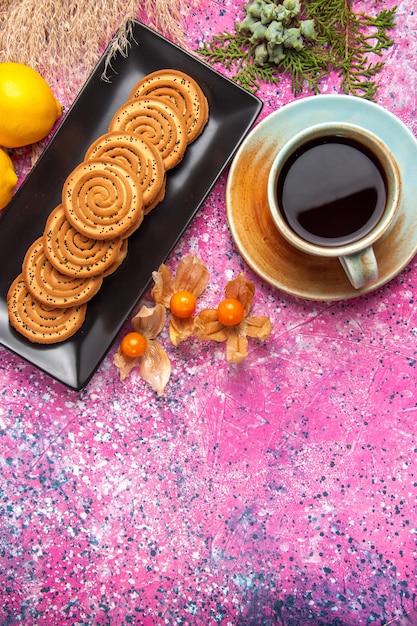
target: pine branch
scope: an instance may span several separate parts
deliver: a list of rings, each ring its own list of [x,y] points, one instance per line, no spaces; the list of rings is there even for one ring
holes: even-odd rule
[[[235,25],[235,32],[222,32],[197,50],[210,64],[222,64],[232,75],[232,79],[249,91],[256,93],[262,83],[278,84],[283,75],[290,75],[293,94],[297,95],[305,89],[319,94],[321,80],[334,70],[340,78],[340,89],[345,93],[374,100],[378,87],[376,78],[384,66],[383,60],[372,60],[375,55],[379,57],[394,43],[389,33],[395,26],[396,7],[389,10],[381,10],[376,17],[361,13],[355,13],[352,9],[349,0],[306,0],[304,4],[304,15],[307,20],[314,20],[316,35],[314,41],[309,41],[300,49],[285,49],[285,55],[279,62],[273,63],[268,61],[261,64],[257,63],[255,57],[256,45],[251,41],[248,33],[239,32]],[[278,0],[273,0],[273,4],[278,5]]]
[[[338,73],[341,78],[341,88],[344,93],[360,96],[370,99],[375,99],[378,86],[375,79],[384,67],[383,61],[370,61],[369,56],[375,55],[382,56],[384,50],[388,49],[394,42],[387,33],[394,28],[396,7],[390,10],[383,10],[375,17],[362,13],[354,13],[348,0],[311,0],[306,7],[306,13],[310,18],[315,20],[318,37],[317,44],[327,45],[331,51],[331,65]]]

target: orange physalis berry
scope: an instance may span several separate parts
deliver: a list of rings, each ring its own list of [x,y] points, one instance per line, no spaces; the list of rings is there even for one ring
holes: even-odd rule
[[[146,352],[147,346],[147,339],[140,333],[133,331],[125,335],[122,340],[121,345],[121,351],[125,356],[133,358],[142,356]]]
[[[197,302],[196,298],[193,293],[186,291],[179,291],[174,293],[170,301],[170,307],[171,313],[177,317],[182,318],[188,318],[192,316],[195,311]]]
[[[244,308],[240,301],[234,298],[227,298],[221,302],[218,306],[217,312],[219,321],[226,326],[232,326],[237,325],[243,320],[244,316]]]

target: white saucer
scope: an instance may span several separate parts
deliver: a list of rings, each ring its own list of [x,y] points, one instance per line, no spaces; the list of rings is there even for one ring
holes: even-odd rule
[[[331,301],[347,299],[373,291],[391,280],[409,263],[417,251],[417,140],[408,128],[394,115],[375,103],[354,96],[340,95],[317,95],[304,98],[284,106],[261,121],[249,134],[240,147],[231,165],[226,188],[226,205],[230,231],[240,253],[247,263],[259,276],[272,285],[289,294],[310,300]],[[379,278],[376,283],[358,290],[353,288],[347,278],[338,259],[333,260],[307,255],[297,250],[284,240],[275,227],[269,212],[267,198],[267,182],[269,170],[275,157],[281,146],[297,133],[314,124],[340,121],[347,122],[366,128],[381,138],[391,150],[397,161],[402,177],[402,186],[398,216],[390,229],[374,247],[379,267]]]

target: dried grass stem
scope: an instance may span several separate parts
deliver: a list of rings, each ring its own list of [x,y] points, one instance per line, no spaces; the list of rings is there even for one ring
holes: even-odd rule
[[[97,62],[106,45],[110,42],[115,32],[119,30],[119,36],[114,46],[127,53],[129,30],[129,24],[132,18],[141,19],[145,17],[147,24],[177,43],[181,43],[184,35],[183,19],[190,5],[186,0],[6,0],[0,0],[0,61],[15,61],[28,64],[41,73],[51,85],[63,77],[70,86],[73,94],[77,92]]]

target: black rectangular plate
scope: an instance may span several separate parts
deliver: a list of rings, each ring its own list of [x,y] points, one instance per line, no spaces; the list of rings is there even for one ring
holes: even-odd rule
[[[104,357],[121,328],[151,284],[152,273],[166,260],[262,109],[260,100],[191,55],[140,23],[134,21],[132,45],[126,58],[118,54],[107,72],[110,82],[102,80],[106,51],[47,147],[6,210],[0,222],[0,343],[64,384],[78,391],[84,387]],[[168,173],[165,199],[147,216],[138,231],[130,237],[128,255],[121,267],[112,275],[106,278],[100,291],[88,304],[86,319],[81,329],[67,341],[52,345],[32,344],[9,326],[6,299],[8,287],[21,270],[22,261],[29,245],[42,234],[48,215],[61,200],[61,190],[66,177],[83,158],[86,150],[95,139],[107,131],[109,123],[118,107],[126,101],[135,83],[144,75],[162,68],[174,68],[184,71],[198,81],[208,100],[210,111],[209,120],[202,134],[187,149],[183,161]]]

